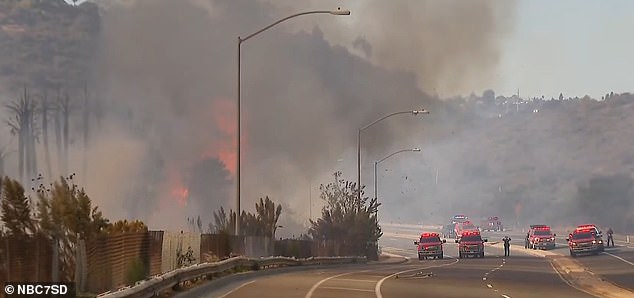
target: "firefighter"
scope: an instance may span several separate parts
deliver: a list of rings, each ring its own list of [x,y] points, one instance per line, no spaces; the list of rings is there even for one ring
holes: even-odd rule
[[[529,242],[530,232],[527,232],[525,239],[525,249],[528,249],[529,247]]]
[[[607,235],[608,235],[607,240],[608,241],[607,246],[610,247],[610,242],[612,243],[612,247],[614,247],[613,232],[614,231],[610,228],[608,228]]]
[[[504,248],[505,256],[510,256],[510,244],[511,238],[507,236],[506,235],[503,239],[504,244]]]

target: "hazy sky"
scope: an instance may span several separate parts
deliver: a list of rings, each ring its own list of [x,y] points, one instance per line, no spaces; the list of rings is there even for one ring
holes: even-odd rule
[[[521,0],[518,6],[516,26],[505,45],[503,58],[494,87],[496,93],[505,94],[515,93],[519,87],[521,95],[555,97],[561,92],[566,96],[582,96],[586,94],[599,99],[607,92],[634,92],[634,77],[631,73],[634,69],[634,1],[622,0],[603,1],[599,0],[561,0],[557,1],[543,0]]]
[[[504,42],[502,60],[496,75],[489,84],[473,91],[479,94],[485,89],[492,88],[499,94],[507,95],[517,93],[518,87],[522,96],[536,96],[557,97],[561,91],[566,96],[582,96],[586,94],[599,99],[606,93],[613,91],[618,93],[634,91],[634,76],[630,74],[634,68],[634,61],[631,57],[634,49],[634,1],[626,0],[518,0],[517,13],[511,17],[515,18],[513,31]],[[305,1],[308,7],[329,5],[333,1]],[[353,10],[358,3],[351,0],[341,0],[342,5]],[[270,1],[274,3],[289,3],[286,1]],[[454,94],[440,94],[449,96]],[[320,26],[324,24],[322,19]]]

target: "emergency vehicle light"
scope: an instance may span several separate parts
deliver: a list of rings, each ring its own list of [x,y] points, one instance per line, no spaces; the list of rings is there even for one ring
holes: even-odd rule
[[[440,235],[437,233],[424,233],[423,232],[422,237],[436,237]]]
[[[535,230],[550,230],[550,227],[548,226],[539,226],[535,227]]]
[[[584,225],[579,225],[576,229],[578,230],[583,229],[596,228],[596,226],[592,224],[588,224]]]

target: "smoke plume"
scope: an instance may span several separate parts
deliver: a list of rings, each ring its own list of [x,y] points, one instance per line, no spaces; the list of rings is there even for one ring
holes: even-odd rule
[[[423,107],[433,112],[427,117],[399,116],[382,122],[363,133],[363,184],[371,184],[372,161],[398,149],[425,146],[432,140],[451,131],[466,119],[456,119],[444,103],[427,93],[457,93],[479,87],[495,72],[501,41],[512,17],[513,4],[507,2],[494,6],[488,1],[349,1],[340,5],[353,11],[351,16],[311,16],[268,31],[244,43],[242,49],[242,162],[242,209],[251,210],[256,199],[267,195],[283,204],[298,223],[308,218],[309,186],[312,190],[313,216],[318,214],[317,184],[329,182],[334,170],[343,170],[350,180],[355,180],[356,140],[358,128],[388,113]],[[119,160],[121,165],[117,170],[120,184],[104,186],[106,179],[90,181],[97,204],[106,206],[106,212],[144,219],[155,228],[183,226],[186,218],[199,216],[208,222],[217,207],[233,208],[235,174],[237,37],[249,34],[299,8],[294,1],[281,2],[179,0],[138,0],[110,6],[103,11],[99,58],[95,70],[99,99],[108,112],[109,133],[100,135],[100,144],[108,144],[108,148],[93,144],[100,151],[108,151],[101,160],[92,160],[90,168],[95,174],[113,167],[112,160]],[[324,9],[341,3],[334,1],[304,1],[308,9]],[[405,173],[422,168],[410,158],[402,158]]]

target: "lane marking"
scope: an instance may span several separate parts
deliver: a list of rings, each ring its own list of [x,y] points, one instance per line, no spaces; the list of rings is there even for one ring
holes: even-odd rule
[[[502,297],[507,298],[512,298],[510,296],[503,294],[502,293]]]
[[[370,292],[374,292],[373,290],[365,289],[352,288],[340,287],[329,287],[325,286],[320,288],[325,289],[342,290],[353,291]]]
[[[485,277],[483,277],[482,280],[485,281],[488,279]]]
[[[257,280],[251,280],[253,281],[246,282],[237,287],[233,289],[218,298],[222,298],[226,297],[231,294],[248,285],[255,282]]]
[[[487,284],[488,289],[489,288],[492,288],[492,285],[491,284]]]
[[[336,279],[339,281],[344,281],[361,282],[369,282],[374,283],[377,281],[373,280],[357,279],[349,279],[343,278],[341,279]]]
[[[553,270],[559,277],[563,282],[572,288],[573,288],[581,292],[587,293],[588,294],[592,296],[596,296],[590,292],[571,283],[571,282],[564,278],[563,274],[557,270],[554,264],[553,265],[554,260],[553,260],[549,262]]]
[[[622,261],[630,265],[634,266],[634,263],[622,258],[622,257],[615,255],[611,253],[605,252],[602,253],[609,255]]]
[[[438,265],[434,265],[425,267],[406,270],[394,273],[387,276],[386,276],[377,282],[375,288],[375,293],[377,298],[383,298],[381,291],[381,287],[384,281],[390,278],[399,274],[400,274],[417,270],[419,270],[431,268],[437,268],[449,266],[453,265],[459,262],[459,259],[454,259],[454,261],[455,262]],[[310,297],[305,297],[308,298]]]
[[[331,276],[323,279],[313,285],[309,291],[305,296],[305,298],[311,298],[316,289],[322,284],[329,280],[342,276],[348,275],[356,273],[365,272],[369,270],[363,270],[361,271],[356,271],[343,273]]]

